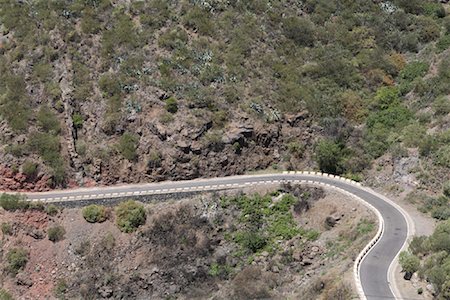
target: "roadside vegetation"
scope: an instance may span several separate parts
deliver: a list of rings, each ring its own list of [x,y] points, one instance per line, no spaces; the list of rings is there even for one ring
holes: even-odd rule
[[[450,220],[439,223],[432,235],[428,237],[422,236],[418,237],[414,237],[409,246],[409,251],[400,253],[400,263],[405,274],[405,279],[410,279],[413,274],[417,272],[418,276],[423,280],[432,284],[436,299],[450,299]]]
[[[28,261],[28,253],[25,249],[21,248],[11,248],[6,254],[6,262],[7,260],[6,271],[9,273],[14,276],[20,271],[24,269]]]
[[[107,212],[106,207],[105,207],[101,205],[97,205],[93,204],[85,207],[82,210],[82,214],[85,220],[91,223],[99,223],[104,222],[107,218]]]
[[[143,205],[137,202],[132,200],[128,200],[128,201],[120,203],[115,209],[116,217],[116,223],[120,230],[126,233],[130,233],[136,230],[141,225],[145,224],[146,218],[146,212]]]
[[[60,1],[56,4],[41,0],[33,3],[2,0],[1,18],[8,38],[2,43],[0,65],[0,114],[11,132],[4,140],[4,152],[10,154],[30,180],[43,173],[50,175],[52,187],[65,186],[76,171],[67,162],[61,140],[73,138],[87,177],[94,178],[92,163],[98,159],[114,161],[113,165],[124,159],[131,162],[133,175],[143,172],[137,165],[149,156],[144,145],[150,136],[139,124],[148,124],[146,114],[153,109],[161,110],[156,121],[164,126],[180,122],[192,125],[194,119],[203,118],[209,126],[201,132],[213,150],[234,157],[226,163],[234,162],[248,148],[267,147],[272,144],[254,137],[225,145],[223,141],[226,126],[240,120],[233,116],[243,116],[256,123],[285,125],[287,117],[302,113],[307,124],[319,126],[320,138],[305,144],[302,140],[289,141],[281,135],[287,147],[278,149],[282,154],[268,164],[295,169],[305,160],[314,161],[316,168],[326,172],[361,178],[377,159],[387,154],[396,159],[408,156],[408,149],[419,149],[421,159],[427,167],[446,171],[450,166],[450,150],[447,142],[448,130],[444,125],[450,109],[448,97],[450,29],[445,5],[433,0],[396,0],[385,2],[354,1],[343,4],[339,1],[308,0],[285,5],[284,1],[261,1],[257,3],[212,1],[191,1],[164,3],[158,0],[113,5],[110,1]],[[73,97],[71,105],[73,128],[63,130],[66,123],[59,70],[70,60],[70,81]],[[198,160],[209,159],[207,151],[197,150]],[[165,146],[172,147],[167,136],[159,135]],[[184,157],[179,161],[189,161],[198,166],[193,157]],[[62,41],[65,50],[63,55],[55,41]],[[434,176],[420,178],[425,186]],[[155,90],[159,91],[154,100],[143,95],[155,95]],[[161,159],[169,158],[169,153],[163,153]],[[72,136],[63,136],[66,132],[72,132]]]

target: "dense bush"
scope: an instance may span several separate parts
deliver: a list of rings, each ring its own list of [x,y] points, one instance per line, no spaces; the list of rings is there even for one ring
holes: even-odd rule
[[[166,101],[166,110],[169,112],[173,114],[177,112],[178,110],[178,103],[176,99],[172,97],[169,97]]]
[[[47,232],[48,236],[48,239],[53,242],[57,242],[63,240],[66,232],[63,226],[58,225],[48,228]]]
[[[24,162],[24,163],[22,166],[22,172],[28,177],[26,178],[34,179],[38,172],[38,164],[34,162],[28,160]]]
[[[19,271],[24,269],[28,261],[28,253],[25,249],[21,248],[12,248],[7,252],[6,257],[7,264],[6,268],[8,272],[14,275],[16,275]]]
[[[435,159],[435,163],[438,165],[448,168],[450,168],[450,145],[445,145],[447,146],[443,146],[437,151]]]
[[[212,35],[214,32],[215,23],[213,21],[209,12],[197,6],[193,6],[184,17],[184,24],[189,27],[197,31],[203,35]]]
[[[283,20],[283,31],[286,37],[292,40],[297,44],[303,46],[313,46],[315,38],[314,35],[314,28],[312,23],[306,19],[297,17],[289,17]]]
[[[55,184],[59,184],[63,183],[65,175],[65,171],[64,164],[63,160],[60,154],[60,146],[59,137],[49,133],[33,132],[30,137],[27,144],[28,149],[39,154],[47,165],[49,165],[53,170],[53,181]]]
[[[28,122],[31,115],[30,100],[26,92],[26,85],[23,77],[6,74],[0,74],[0,80],[4,81],[4,87],[0,89],[0,115],[7,120],[10,127],[16,131],[25,131],[28,127]]]
[[[440,96],[434,101],[433,105],[433,109],[436,115],[446,115],[450,113],[450,99],[446,96]]]
[[[443,188],[442,188],[444,196],[449,197],[450,199],[450,181],[446,181],[443,185]]]
[[[143,205],[133,200],[128,200],[130,201],[123,202],[119,204],[115,211],[116,213],[116,223],[120,230],[124,232],[129,233],[134,231],[141,225],[145,224],[146,218],[146,213]]]
[[[58,214],[59,210],[59,209],[56,205],[52,204],[50,204],[45,206],[45,211],[48,215],[52,216],[56,216]]]
[[[138,35],[135,27],[132,20],[128,14],[122,12],[115,18],[111,29],[103,32],[102,43],[102,55],[106,58],[113,56],[116,52],[118,47],[124,47],[128,49],[132,49],[138,46],[141,42]]]
[[[170,29],[164,33],[160,36],[158,42],[160,46],[170,50],[178,49],[184,46],[185,46],[188,41],[188,36],[184,29],[180,27],[175,27],[177,28]]]
[[[410,251],[418,256],[408,255],[407,260],[404,259],[404,263],[406,267],[411,267],[410,271],[417,269],[417,256],[423,257],[421,262],[419,259],[419,275],[433,285],[437,298],[445,300],[448,295],[450,272],[450,244],[450,220],[447,221],[439,223],[432,235],[428,237],[415,237],[410,244]]]
[[[85,220],[91,223],[99,223],[105,221],[107,218],[107,212],[105,207],[104,206],[92,204],[82,209],[82,214]]]
[[[253,253],[255,253],[260,250],[264,248],[267,244],[267,238],[261,234],[262,233],[251,231],[247,231],[249,232],[245,232],[236,234],[235,239],[236,242]]]
[[[137,157],[137,152],[136,152],[139,140],[137,136],[130,134],[132,133],[124,133],[121,137],[117,146],[118,151],[122,154],[122,156],[131,161],[134,161]]]
[[[10,235],[14,232],[13,231],[12,227],[10,223],[7,223],[3,222],[2,224],[1,222],[0,228],[1,226],[1,230],[3,234],[4,235]]]
[[[282,197],[279,201],[273,203],[270,195],[261,196],[255,195],[249,197],[242,195],[230,198],[223,198],[221,204],[223,207],[234,206],[239,210],[239,222],[243,228],[237,228],[231,232],[234,241],[247,253],[255,253],[265,249],[269,251],[274,248],[277,240],[288,240],[298,235],[302,235],[307,239],[314,239],[318,237],[318,233],[309,231],[299,228],[293,218],[291,209],[298,200],[291,195],[287,194]]]
[[[41,106],[41,107],[37,115],[37,120],[40,127],[46,132],[52,133],[55,134],[59,134],[60,130],[60,124],[58,119],[55,113],[49,108],[45,106]]]
[[[401,79],[409,81],[412,81],[418,77],[422,77],[428,72],[429,66],[427,63],[419,61],[414,61],[410,63],[402,70],[401,71],[399,75]]]
[[[342,147],[340,144],[330,140],[322,140],[315,145],[315,153],[314,157],[319,167],[322,172],[333,174],[339,174],[343,173],[343,160],[344,156]]]
[[[0,206],[4,209],[9,211],[13,211],[21,209],[26,209],[29,207],[29,203],[27,201],[26,202],[24,197],[18,194],[14,195],[10,194],[1,194],[0,197]]]
[[[403,251],[400,253],[399,260],[400,264],[402,268],[402,271],[405,272],[405,279],[410,279],[415,272],[419,269],[420,265],[420,259],[416,256],[407,252]]]

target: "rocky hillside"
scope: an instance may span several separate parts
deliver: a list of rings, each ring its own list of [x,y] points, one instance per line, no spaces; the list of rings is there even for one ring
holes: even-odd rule
[[[352,269],[355,257],[376,231],[375,218],[368,208],[348,197],[336,192],[327,192],[318,188],[288,186],[274,191],[269,187],[265,191],[229,192],[225,194],[203,194],[190,199],[174,202],[140,204],[132,201],[121,203],[117,207],[89,206],[83,208],[29,207],[7,206],[4,197],[0,199],[1,232],[0,271],[0,299],[8,299],[8,294],[17,299],[248,299],[350,299],[355,297]]]
[[[320,1],[259,1],[254,3],[238,1],[123,1],[119,0],[31,1],[1,0],[0,21],[0,122],[1,134],[0,161],[0,188],[14,190],[45,190],[53,187],[178,179],[234,174],[267,167],[291,169],[319,168],[325,171],[359,177],[370,167],[373,160],[387,152],[397,157],[407,155],[405,148],[420,148],[421,159],[436,158],[430,165],[448,170],[450,152],[445,142],[449,116],[447,54],[450,24],[443,5],[434,1]]]

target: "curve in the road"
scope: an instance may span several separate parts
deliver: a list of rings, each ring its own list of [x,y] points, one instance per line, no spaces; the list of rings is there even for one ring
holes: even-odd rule
[[[397,205],[385,197],[380,195],[356,182],[336,176],[313,172],[285,172],[281,174],[247,175],[185,181],[167,182],[107,187],[99,187],[25,194],[31,201],[55,202],[76,201],[94,199],[104,199],[148,195],[177,193],[197,191],[203,191],[240,188],[261,184],[279,184],[284,182],[314,184],[319,184],[328,186],[350,194],[362,201],[379,216],[379,229],[377,234],[374,238],[359,255],[355,262],[355,278],[360,298],[369,300],[396,299],[401,298],[392,282],[392,264],[396,259],[400,251],[405,247],[407,239],[412,233],[412,226],[408,215]]]

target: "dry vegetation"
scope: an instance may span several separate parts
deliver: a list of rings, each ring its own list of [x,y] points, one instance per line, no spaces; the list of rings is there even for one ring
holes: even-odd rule
[[[121,232],[117,210],[108,210],[107,219],[96,223],[85,221],[83,209],[65,209],[52,216],[39,209],[0,210],[0,216],[6,225],[2,225],[2,240],[1,281],[5,290],[15,297],[52,298],[68,299],[79,298],[111,299],[139,298],[165,299],[169,298],[190,299],[245,299],[257,297],[274,298],[297,298],[301,295],[308,295],[312,298],[335,299],[347,299],[354,294],[352,286],[351,266],[358,252],[374,233],[373,217],[366,208],[335,192],[328,193],[316,188],[285,187],[279,191],[268,194],[245,195],[239,192],[220,195],[207,194],[179,202],[145,204],[146,222],[129,233]],[[64,234],[51,241],[45,238],[45,232],[49,233],[59,226],[65,228]],[[139,207],[138,203],[125,202],[118,207]],[[133,210],[138,217],[140,211]]]

